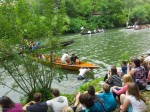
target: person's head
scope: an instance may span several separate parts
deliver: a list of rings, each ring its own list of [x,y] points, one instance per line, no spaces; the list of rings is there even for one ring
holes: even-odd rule
[[[132,82],[134,83],[129,83],[128,86],[128,91],[127,89],[128,94],[134,96],[137,100],[141,100],[140,99],[144,101],[145,102],[144,98],[141,96],[139,89],[136,83]]]
[[[111,92],[110,91],[110,86],[107,84],[103,84],[103,91],[107,93]]]
[[[8,97],[6,96],[2,96],[0,99],[0,104],[2,107],[4,112],[9,109],[13,107],[14,106],[14,102]]]
[[[63,108],[62,112],[74,112],[72,108],[68,106],[67,106]]]
[[[144,57],[142,56],[141,56],[139,58],[141,65],[144,61]]]
[[[123,76],[123,83],[125,84],[134,82],[133,81],[133,80],[131,76],[132,75],[127,74]]]
[[[75,56],[74,52],[72,55],[73,56]]]
[[[85,94],[81,94],[79,98],[79,101],[84,107],[89,108],[93,106],[94,105],[94,101],[92,97],[89,93],[83,93]]]
[[[126,66],[127,64],[127,62],[126,61],[122,61],[122,66]]]
[[[36,102],[40,102],[42,97],[42,94],[40,93],[35,93],[33,96],[33,100]]]
[[[54,89],[53,88],[52,93],[54,96],[54,97],[58,97],[60,94],[59,90],[58,89]]]
[[[92,96],[96,95],[95,94],[95,90],[94,86],[89,86],[88,89],[88,93]]]
[[[147,65],[150,70],[150,61],[149,62],[148,60]]]
[[[140,63],[141,64],[139,59],[134,59],[134,61],[133,62],[135,67],[140,67]]]
[[[111,69],[111,75],[117,75],[117,70],[116,66],[112,66]]]
[[[68,54],[68,52],[65,53]]]
[[[136,58],[131,57],[130,60],[130,65],[133,66],[134,66],[134,59]]]

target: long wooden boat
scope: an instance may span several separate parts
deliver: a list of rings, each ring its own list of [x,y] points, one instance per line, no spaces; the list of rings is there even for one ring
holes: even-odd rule
[[[74,40],[68,40],[70,41],[65,41],[60,43],[60,45],[65,46],[69,45],[75,42]]]
[[[87,67],[91,69],[95,69],[100,67],[96,65],[88,62],[86,62],[80,61],[82,62],[77,61],[75,65],[70,65],[70,64],[69,60],[67,64],[63,64],[61,63],[61,59],[60,58],[56,58],[54,62],[51,64],[50,63],[49,61],[45,61],[40,59],[38,59],[39,62],[47,66],[51,66],[52,65],[58,67],[65,69],[77,71],[78,70],[82,67]]]
[[[55,65],[58,65],[62,67],[60,68],[71,70],[78,70],[82,67],[87,67],[91,69],[99,68],[100,67],[96,65],[91,63],[86,62],[82,62],[81,60],[81,62],[77,61],[75,65],[70,65],[70,63],[66,64],[62,64],[61,61],[60,57],[59,59],[58,57],[55,61]]]

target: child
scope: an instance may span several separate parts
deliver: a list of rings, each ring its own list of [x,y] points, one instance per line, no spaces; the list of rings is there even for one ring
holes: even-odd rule
[[[121,100],[122,106],[121,104],[120,109],[124,111],[128,110],[128,112],[141,112],[146,112],[147,108],[146,109],[145,99],[141,96],[138,86],[137,87],[136,83],[129,83],[128,85],[128,89],[126,95],[122,94],[121,96]],[[130,103],[132,107],[132,111],[131,110],[130,111],[128,107],[130,106]]]
[[[126,61],[122,61],[122,62],[121,68],[123,75],[127,73],[127,62]]]
[[[117,104],[113,96],[112,90],[111,92],[110,90],[110,86],[108,84],[104,84],[103,86],[103,90],[104,92],[103,93],[99,93],[98,96],[99,97],[102,99],[103,99],[105,107],[108,112],[110,112],[116,109],[117,108]]]

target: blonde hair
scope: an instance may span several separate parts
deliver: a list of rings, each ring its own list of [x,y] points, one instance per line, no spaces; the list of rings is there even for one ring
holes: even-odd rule
[[[111,92],[110,91],[110,86],[107,84],[103,84],[103,90],[107,93]]]
[[[63,108],[62,112],[74,112],[72,108],[68,106],[67,106]]]
[[[131,83],[133,82],[133,80],[131,76],[132,75],[127,74],[123,76],[123,80],[124,84]]]

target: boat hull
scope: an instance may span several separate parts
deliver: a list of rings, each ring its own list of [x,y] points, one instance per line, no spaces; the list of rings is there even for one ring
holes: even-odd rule
[[[69,60],[67,64],[62,64],[60,58],[57,58],[55,61],[55,65],[59,65],[61,68],[71,70],[78,70],[82,67],[87,67],[91,69],[99,68],[100,67],[96,65],[91,63],[85,62],[81,62],[77,61],[75,65],[70,65]]]
[[[44,64],[42,65],[50,66],[61,67],[59,68],[70,70],[76,71],[80,69],[82,67],[87,67],[91,69],[95,69],[100,67],[96,65],[91,63],[85,62],[79,62],[78,59],[75,65],[70,65],[70,64],[69,60],[67,64],[63,64],[61,63],[61,59],[60,58],[56,58],[55,61],[56,62],[50,63],[49,61],[39,60],[37,60],[41,62],[40,63]]]

